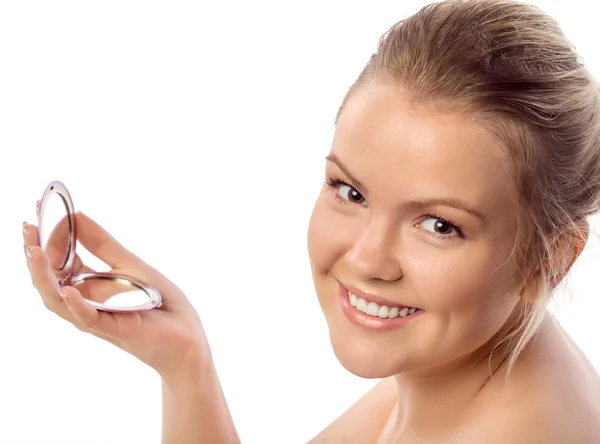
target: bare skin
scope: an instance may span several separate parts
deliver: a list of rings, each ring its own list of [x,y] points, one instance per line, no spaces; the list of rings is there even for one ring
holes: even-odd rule
[[[402,400],[395,377],[386,377],[311,441],[311,444],[335,442],[351,444],[368,443],[384,444],[393,443],[440,443],[475,444],[483,442],[494,444],[511,443],[566,443],[597,443],[600,435],[598,420],[600,413],[598,376],[593,367],[571,341],[564,338],[562,329],[548,320],[544,333],[538,336],[538,344],[528,349],[508,385],[497,376],[473,399],[471,408],[461,411],[463,417],[454,424],[443,428],[438,427],[437,418],[431,418],[431,424],[423,430],[407,430],[403,425]],[[445,408],[453,409],[452,398],[445,398],[440,394],[440,401]],[[458,416],[447,414],[442,423]]]
[[[143,280],[158,289],[163,296],[163,305],[161,309],[138,313],[117,314],[98,311],[84,300],[104,301],[111,296],[106,292],[115,288],[109,285],[81,285],[76,288],[67,286],[60,291],[52,267],[52,245],[60,244],[61,230],[57,230],[49,242],[48,254],[38,246],[37,226],[25,223],[23,228],[24,250],[32,282],[47,308],[80,330],[94,335],[126,351],[154,369],[161,376],[163,399],[163,444],[194,444],[202,442],[235,444],[239,441],[212,359],[210,348],[198,314],[180,289],[165,277],[122,246],[119,242],[94,221],[82,213],[77,213],[78,239],[86,249],[111,267],[112,272],[131,276]],[[75,272],[93,271],[77,257],[74,268]]]
[[[371,85],[355,91],[340,116],[326,169],[328,179],[314,208],[309,231],[309,249],[317,294],[328,323],[334,352],[344,367],[359,376],[383,380],[312,442],[445,443],[591,443],[600,441],[600,384],[598,374],[550,317],[520,359],[507,383],[501,370],[490,377],[489,354],[500,330],[509,326],[519,305],[536,297],[536,281],[519,268],[513,254],[517,223],[517,196],[503,148],[483,128],[456,115],[442,113],[410,102],[400,88],[390,85]],[[380,332],[351,322],[340,307],[340,283],[400,305],[421,308],[425,313],[398,330]],[[442,203],[421,204],[425,201],[442,199],[460,200],[471,212]]]
[[[408,102],[400,89],[389,85],[374,85],[354,92],[341,114],[327,166],[327,177],[344,181],[325,184],[314,209],[309,229],[309,252],[317,295],[329,326],[332,345],[341,364],[357,376],[382,380],[313,440],[313,444],[347,443],[574,444],[600,443],[600,381],[597,373],[565,333],[548,316],[535,339],[520,357],[508,382],[493,360],[492,377],[488,358],[495,339],[511,324],[520,305],[535,298],[537,287],[529,272],[519,269],[513,255],[517,222],[516,203],[518,199],[504,151],[484,129],[455,115],[443,114]],[[112,267],[113,272],[127,274],[152,284],[162,292],[164,304],[160,309],[134,314],[115,314],[96,311],[83,299],[104,300],[108,288],[88,286],[58,288],[48,255],[37,245],[37,226],[24,224],[24,248],[32,281],[47,308],[80,329],[116,345],[158,371],[163,383],[163,443],[231,443],[240,442],[211,358],[211,351],[198,315],[179,288],[124,247],[86,215],[77,214],[78,240],[93,254]],[[376,332],[365,322],[352,323],[341,310],[340,282],[397,304],[419,308],[423,312],[400,329]],[[565,264],[565,273],[583,245],[562,244],[572,261]],[[89,270],[78,257],[74,271]],[[455,208],[460,199],[463,209]]]

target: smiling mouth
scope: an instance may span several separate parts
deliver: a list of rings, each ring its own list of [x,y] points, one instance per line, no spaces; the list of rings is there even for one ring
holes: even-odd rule
[[[374,302],[366,300],[357,296],[351,292],[347,290],[348,300],[353,307],[369,316],[377,318],[385,319],[404,318],[418,313],[423,311],[415,307],[397,306],[390,307],[390,306],[378,304]]]

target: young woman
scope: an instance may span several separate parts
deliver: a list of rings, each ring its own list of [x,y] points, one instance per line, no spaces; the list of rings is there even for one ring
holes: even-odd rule
[[[381,378],[381,382],[314,439],[314,443],[557,443],[600,443],[600,379],[585,357],[545,309],[552,294],[588,242],[588,217],[600,210],[600,96],[596,85],[553,19],[533,7],[509,1],[449,0],[426,7],[391,28],[343,101],[336,122],[336,132],[326,164],[326,179],[315,206],[308,232],[308,246],[317,296],[328,323],[331,343],[342,366],[363,378]],[[117,272],[132,275],[157,287],[165,297],[162,308],[137,314],[112,314],[98,311],[84,301],[95,297],[68,286],[60,292],[45,254],[37,244],[37,227],[24,225],[25,250],[32,279],[47,307],[82,330],[92,333],[124,349],[155,369],[164,381],[164,443],[233,443],[239,440],[220,387],[199,317],[182,292],[172,283],[126,249],[87,216],[78,213],[79,241]]]

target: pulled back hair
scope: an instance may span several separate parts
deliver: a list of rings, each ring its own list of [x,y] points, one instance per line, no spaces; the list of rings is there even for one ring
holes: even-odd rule
[[[354,89],[369,82],[397,84],[405,90],[411,101],[445,107],[448,111],[457,111],[485,126],[504,145],[515,179],[515,186],[520,198],[517,206],[520,220],[514,251],[523,275],[538,280],[539,293],[535,299],[523,304],[517,326],[498,343],[508,344],[507,368],[510,372],[520,354],[538,330],[555,287],[565,275],[565,261],[557,252],[558,241],[577,245],[576,239],[587,241],[587,217],[600,211],[600,100],[598,86],[556,22],[537,7],[509,0],[447,0],[426,6],[415,14],[393,25],[380,39],[378,47],[348,92],[338,112],[338,118]]]

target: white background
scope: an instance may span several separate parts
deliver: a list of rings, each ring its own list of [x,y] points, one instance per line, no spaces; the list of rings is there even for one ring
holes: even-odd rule
[[[76,206],[106,227],[115,237],[182,287],[202,315],[232,414],[244,443],[305,443],[375,383],[349,375],[335,359],[312,285],[306,249],[306,229],[312,206],[323,179],[324,161],[332,136],[334,115],[345,93],[373,51],[380,35],[394,22],[426,4],[420,1],[367,1],[237,2],[77,1],[0,1],[0,178],[4,204],[0,219],[0,267],[3,286],[0,314],[0,443],[74,443],[149,444],[161,442],[160,383],[154,372],[129,355],[92,336],[84,335],[45,308],[29,280],[22,250],[21,221],[35,222],[34,204],[50,180],[60,179],[69,187]],[[573,301],[562,303],[559,314],[565,326],[599,369],[600,349],[592,338],[598,335],[600,248],[596,231],[573,273]],[[537,2],[557,18],[596,76],[600,73],[600,59],[597,55],[597,16],[587,1]]]

